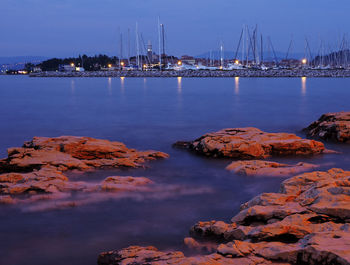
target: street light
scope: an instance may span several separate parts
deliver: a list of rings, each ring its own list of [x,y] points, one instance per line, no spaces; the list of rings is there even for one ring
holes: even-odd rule
[[[301,63],[305,65],[307,63],[307,59],[305,58],[303,58],[301,62],[303,62]]]
[[[182,65],[182,61],[180,60],[176,63],[180,66]]]

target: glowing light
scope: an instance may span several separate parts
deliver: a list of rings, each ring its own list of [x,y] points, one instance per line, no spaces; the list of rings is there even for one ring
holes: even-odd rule
[[[301,62],[303,63],[301,64],[306,64],[307,63],[307,59],[305,58],[303,58]]]
[[[108,68],[111,68],[112,66],[112,64],[108,64]]]
[[[73,63],[70,64],[72,68],[73,67],[76,65]]]
[[[124,62],[121,62],[121,66],[124,66]]]
[[[144,63],[143,68],[146,68],[148,66],[145,64]]]
[[[238,65],[239,64],[239,60],[235,60],[235,64]]]
[[[182,65],[182,61],[180,60],[176,63],[180,66]]]
[[[219,69],[222,70],[223,68],[223,66],[220,66]]]

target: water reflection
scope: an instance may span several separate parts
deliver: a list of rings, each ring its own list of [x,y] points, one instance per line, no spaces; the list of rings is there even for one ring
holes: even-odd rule
[[[182,77],[177,77],[178,92],[180,94],[182,91]]]
[[[237,94],[238,96],[239,92],[239,77],[235,77],[235,94]]]
[[[71,81],[71,93],[74,94],[75,90],[75,81],[73,78]]]
[[[301,80],[302,95],[305,95],[306,93],[306,82],[307,78],[306,77],[302,77]]]
[[[108,79],[108,90],[110,96],[112,93],[112,79],[110,76]]]
[[[125,81],[124,83],[125,79],[125,77],[120,77],[121,85],[121,92],[123,93],[125,89],[125,83],[124,85]]]

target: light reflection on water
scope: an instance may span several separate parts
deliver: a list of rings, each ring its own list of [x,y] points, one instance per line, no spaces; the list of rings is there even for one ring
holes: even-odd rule
[[[239,93],[239,77],[235,77],[235,94],[238,95]]]
[[[306,88],[307,90],[306,84],[307,78],[306,77],[302,77],[301,80],[301,90],[302,88],[301,92],[302,90],[302,95],[305,95],[306,93]]]
[[[0,264],[96,264],[96,258],[99,252],[128,246],[133,244],[154,245],[162,249],[181,249],[183,238],[187,236],[189,227],[199,220],[221,219],[228,221],[238,210],[240,204],[265,191],[277,191],[282,178],[252,178],[236,176],[224,170],[230,160],[205,158],[185,151],[171,148],[172,143],[178,140],[191,140],[207,132],[230,127],[254,126],[267,131],[285,131],[303,135],[300,130],[326,112],[349,110],[350,79],[306,79],[294,79],[282,78],[276,79],[222,78],[170,78],[166,79],[152,78],[100,78],[48,78],[6,77],[0,76],[0,137],[0,157],[6,156],[6,148],[19,145],[35,136],[81,135],[120,141],[133,148],[161,150],[170,154],[170,158],[150,163],[147,169],[114,170],[91,172],[71,178],[87,181],[99,181],[111,175],[147,176],[160,185],[180,185],[188,190],[196,188],[210,188],[213,192],[155,199],[150,197],[116,199],[60,211],[38,212],[22,212],[16,208],[0,206],[0,251]],[[302,161],[321,164],[321,169],[332,167],[350,168],[348,146],[327,143],[328,148],[342,151],[343,155],[326,155],[307,158],[280,158],[275,160],[290,163]]]

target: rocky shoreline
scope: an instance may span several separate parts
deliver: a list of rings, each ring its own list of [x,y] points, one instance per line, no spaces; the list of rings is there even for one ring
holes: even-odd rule
[[[216,249],[212,254],[187,257],[181,252],[163,252],[153,247],[145,247],[133,246],[117,251],[112,251],[101,253],[98,259],[98,265],[137,264],[250,264],[307,264],[311,265],[328,264],[342,265],[350,264],[350,203],[349,199],[350,181],[350,172],[339,169],[332,169],[326,172],[317,171],[296,176],[283,182],[279,193],[265,193],[258,196],[241,206],[241,211],[231,219],[231,224],[220,221],[199,222],[191,228],[190,233],[194,238],[184,240],[199,248],[206,245],[197,239],[214,242]]]
[[[184,148],[201,155],[215,159],[230,157],[233,161],[225,168],[235,173],[248,176],[293,176],[282,182],[279,193],[262,193],[241,205],[239,213],[232,217],[231,222],[216,220],[198,222],[190,228],[189,236],[183,240],[186,246],[197,251],[197,255],[187,257],[181,251],[161,251],[154,247],[131,246],[124,249],[104,252],[98,256],[98,265],[150,264],[154,265],[169,264],[245,264],[249,265],[270,264],[350,265],[350,171],[334,168],[324,171],[312,171],[320,166],[301,162],[292,165],[263,160],[271,157],[288,156],[302,158],[306,156],[325,155],[337,153],[326,149],[322,142],[302,138],[290,133],[277,133],[265,132],[253,127],[246,128],[229,128],[206,134],[192,141],[182,141],[175,143],[176,147]],[[70,180],[64,173],[73,170],[84,172],[104,168],[132,168],[145,167],[145,162],[170,157],[165,153],[151,150],[147,151],[140,151],[126,147],[123,143],[85,137],[69,136],[54,137],[35,137],[21,146],[8,149],[8,157],[0,160],[0,204],[34,204],[41,201],[54,201],[48,206],[40,206],[39,209],[52,209],[72,207],[86,203],[90,203],[92,199],[70,200],[70,194],[77,192],[86,194],[99,193],[98,200],[106,198],[106,194],[128,194],[132,192],[140,192],[158,195],[168,191],[181,193],[181,187],[172,185],[159,186],[147,177],[119,176],[110,176],[98,183]],[[343,143],[348,141],[350,122],[350,112],[326,113],[306,129],[310,136]],[[201,254],[203,249],[212,254]]]
[[[350,77],[350,70],[342,69],[329,69],[325,70],[305,69],[291,69],[265,70],[243,69],[241,70],[220,71],[201,70],[167,71],[106,71],[72,72],[54,72],[56,71],[47,72],[31,73],[29,77],[232,77],[271,77],[275,78],[280,77]]]
[[[151,264],[155,265],[166,264],[240,264],[244,265],[273,264],[346,265],[350,265],[350,171],[334,168],[327,171],[315,171],[294,176],[282,182],[279,193],[264,193],[241,205],[240,212],[232,218],[230,223],[215,220],[197,222],[190,230],[190,237],[184,238],[184,243],[187,247],[198,250],[197,255],[188,257],[179,251],[161,251],[154,247],[131,246],[123,249],[101,253],[98,258],[98,265],[137,264]],[[303,139],[292,134],[276,133],[267,133],[255,128],[234,128],[206,134],[192,141],[184,142],[177,142],[175,146],[189,149],[199,154],[215,158],[226,157],[237,159],[250,159],[234,161],[226,168],[245,176],[256,175],[295,175],[303,171],[314,170],[318,165],[302,163],[291,165],[252,159],[264,159],[270,156],[283,155],[315,155],[323,153],[325,149],[322,143],[312,140]],[[346,135],[349,121],[344,125],[344,113],[339,114],[325,114],[316,122],[309,126],[310,135],[319,137],[327,134],[317,132],[331,128],[332,135]],[[341,142],[346,142],[343,137],[324,137]],[[199,252],[204,248],[212,254],[203,255]],[[326,127],[323,120],[327,120]]]

